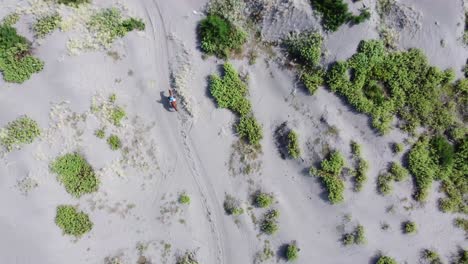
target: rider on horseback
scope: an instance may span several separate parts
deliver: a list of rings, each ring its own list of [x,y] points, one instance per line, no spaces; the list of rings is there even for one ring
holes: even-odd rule
[[[174,95],[171,89],[169,89],[169,95],[168,100],[169,98],[169,103],[174,109],[174,110],[178,111],[177,107],[177,103]]]

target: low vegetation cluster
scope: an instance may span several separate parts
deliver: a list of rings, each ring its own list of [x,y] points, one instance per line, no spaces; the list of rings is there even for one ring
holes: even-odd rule
[[[180,202],[178,203],[185,204],[190,204],[190,200],[191,201],[189,196],[185,193],[182,193],[179,197],[178,201]]]
[[[225,200],[223,204],[225,211],[228,215],[233,215],[235,216],[240,215],[244,213],[244,210],[240,201],[236,198],[230,195],[226,195]]]
[[[361,244],[365,244],[366,242],[364,227],[365,226],[359,225],[358,225],[353,232],[345,234],[342,239],[343,244],[346,246],[352,245],[355,244],[359,245]]]
[[[260,224],[260,230],[264,233],[270,235],[272,235],[278,231],[279,227],[278,225],[279,211],[275,209],[271,209],[265,213],[262,221]]]
[[[334,204],[342,202],[344,199],[344,183],[341,177],[341,173],[343,168],[345,164],[343,157],[338,151],[335,151],[330,154],[328,158],[323,160],[319,169],[312,167],[309,172],[312,176],[313,175],[320,177],[326,188],[328,192],[328,198],[331,203]]]
[[[33,26],[33,29],[37,38],[43,38],[58,28],[60,23],[62,20],[61,16],[57,13],[52,14],[48,15],[38,18],[36,22]]]
[[[398,264],[398,262],[394,259],[392,257],[386,256],[380,256],[377,260],[376,264]]]
[[[417,227],[416,223],[411,221],[408,221],[403,223],[403,229],[404,233],[409,234],[417,232]]]
[[[110,135],[107,140],[107,142],[111,150],[117,150],[121,148],[122,146],[122,144],[120,138],[116,135]]]
[[[328,0],[311,0],[312,6],[315,10],[321,14],[322,18],[322,24],[324,28],[331,31],[335,31],[342,25],[346,23],[357,24],[361,23],[370,18],[370,14],[369,10],[364,8],[360,10],[360,14],[356,16],[349,12],[348,5],[342,0],[336,0],[332,1]]]
[[[70,6],[78,7],[80,5],[88,3],[91,3],[91,0],[57,0],[57,3],[62,4],[64,4]]]
[[[286,260],[289,261],[294,261],[298,259],[299,255],[299,250],[300,250],[297,246],[295,242],[291,243],[286,246]]]
[[[67,192],[73,196],[78,198],[85,194],[88,194],[97,191],[99,185],[99,181],[95,174],[94,170],[91,166],[81,154],[77,153],[70,153],[59,157],[49,165],[52,172],[58,175],[58,179],[64,186]]]
[[[7,151],[11,151],[15,148],[19,148],[21,145],[28,144],[32,143],[41,133],[40,128],[36,121],[26,116],[22,116],[15,120],[8,123],[5,128],[0,129],[0,142]]]
[[[393,188],[392,181],[400,182],[405,180],[409,178],[409,173],[403,166],[393,161],[390,167],[389,172],[384,173],[379,175],[377,181],[377,188],[380,194],[387,195],[392,192]]]
[[[33,74],[41,71],[45,64],[39,59],[32,56],[31,43],[24,37],[18,34],[16,30],[13,26],[20,17],[17,15],[12,15],[5,18],[0,25],[0,71],[3,75],[3,79],[7,82],[22,83],[29,79]]]
[[[258,145],[263,137],[263,135],[261,126],[254,117],[251,111],[251,105],[249,101],[246,97],[248,90],[246,85],[232,65],[226,62],[223,67],[224,71],[224,76],[222,77],[216,74],[210,75],[210,90],[211,94],[215,99],[219,107],[229,109],[240,116],[240,120],[236,127],[236,129],[240,137],[248,141],[252,145]]]
[[[177,264],[197,264],[199,263],[197,259],[196,258],[195,254],[192,252],[187,252],[183,255],[178,257],[176,263]]]
[[[70,235],[74,236],[79,237],[88,232],[93,228],[93,224],[90,220],[88,215],[86,213],[78,211],[75,207],[68,205],[62,205],[57,207],[56,214],[55,222],[62,230],[64,234]]]
[[[300,157],[301,153],[300,147],[299,144],[298,136],[296,132],[292,130],[291,129],[288,135],[288,152],[291,158],[296,159]]]
[[[361,152],[361,146],[356,142],[352,141],[351,143],[351,147],[354,158],[355,159],[357,164],[356,168],[353,172],[354,178],[354,191],[358,192],[362,190],[364,184],[367,180],[367,172],[369,168],[369,165],[367,161],[362,157]]]
[[[260,192],[259,192],[255,194],[254,199],[254,205],[260,208],[265,208],[269,207],[272,203],[273,201],[273,197],[271,194]]]

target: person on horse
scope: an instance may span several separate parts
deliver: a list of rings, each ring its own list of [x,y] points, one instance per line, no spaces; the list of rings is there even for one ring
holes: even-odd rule
[[[169,95],[168,100],[169,98],[169,103],[172,107],[174,110],[178,111],[177,107],[177,103],[174,95],[171,89],[169,89]]]

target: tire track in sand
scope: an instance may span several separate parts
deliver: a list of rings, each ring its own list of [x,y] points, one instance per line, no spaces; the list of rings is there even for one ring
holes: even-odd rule
[[[210,229],[216,245],[216,263],[221,264],[226,263],[224,252],[225,247],[224,242],[220,237],[226,237],[223,232],[221,233],[217,225],[219,222],[222,226],[224,224],[216,219],[222,219],[223,214],[220,212],[217,198],[213,186],[203,175],[206,175],[199,158],[192,145],[189,135],[192,125],[191,121],[183,114],[179,114],[177,127],[182,126],[179,132],[182,139],[182,143],[176,138],[175,142],[182,145],[184,152],[184,157],[186,162],[190,169],[191,175],[195,182],[201,198],[203,206],[206,212],[207,219],[210,224]],[[160,58],[155,58],[155,63],[164,59],[163,73],[164,82],[169,88],[169,59],[170,51],[167,39],[166,27],[158,4],[155,0],[142,0],[141,2],[144,7],[147,18],[150,22],[152,38],[156,49],[158,31],[162,41],[163,56]],[[151,14],[155,14],[160,23],[161,27],[160,31],[156,30],[155,22]],[[215,208],[213,214],[211,208]],[[166,123],[169,122],[166,117]],[[224,227],[220,230],[224,231]],[[149,6],[147,2],[151,3]]]

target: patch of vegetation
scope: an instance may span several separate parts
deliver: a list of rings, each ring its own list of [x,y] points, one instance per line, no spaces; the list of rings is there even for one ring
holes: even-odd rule
[[[342,0],[311,0],[312,5],[314,9],[320,13],[322,17],[322,25],[326,30],[335,31],[342,25],[349,22],[353,24],[357,24],[361,23],[370,18],[370,12],[366,9],[361,9],[359,15],[355,16],[349,12],[347,4]]]
[[[121,121],[125,116],[126,118],[126,113],[124,109],[123,108],[119,106],[116,106],[110,110],[109,120],[116,126],[120,126],[121,125]]]
[[[8,26],[12,26],[16,24],[19,20],[20,19],[20,15],[16,13],[12,13],[8,15],[2,20],[3,25]]]
[[[403,223],[403,227],[404,233],[409,234],[417,232],[417,227],[416,223],[411,221],[406,221],[408,222]]]
[[[33,29],[35,33],[38,38],[43,38],[47,35],[52,32],[59,27],[59,25],[62,20],[61,16],[57,13],[49,15],[48,15],[37,19],[36,23],[33,25]]]
[[[422,252],[422,257],[427,263],[432,264],[442,264],[442,262],[438,253],[432,250],[426,249],[425,248]]]
[[[7,151],[11,151],[15,148],[19,148],[22,144],[29,144],[33,142],[41,133],[39,126],[37,122],[26,116],[22,116],[15,120],[8,123],[6,127],[0,130],[0,143],[4,146]]]
[[[394,143],[392,148],[393,152],[397,154],[402,152],[404,149],[404,144],[402,143]]]
[[[422,201],[426,200],[429,190],[436,175],[435,174],[437,170],[437,166],[432,158],[430,149],[429,138],[423,137],[414,145],[409,153],[409,169],[412,175],[415,179],[416,189],[415,197],[417,201]]]
[[[326,72],[321,68],[316,68],[312,70],[307,70],[303,71],[300,77],[300,79],[308,90],[311,95],[315,93],[315,92],[319,87],[320,86],[324,85]]]
[[[452,263],[454,264],[464,264],[468,263],[468,251],[466,250],[460,249],[458,253],[457,259]]]
[[[141,19],[131,18],[124,20],[120,11],[116,8],[106,8],[93,15],[87,25],[90,30],[96,34],[96,36],[104,46],[109,46],[118,38],[124,37],[128,32],[135,30],[141,31],[145,29],[145,24]]]
[[[262,127],[261,126],[253,116],[245,116],[240,118],[240,122],[237,124],[236,128],[238,133],[240,137],[245,139],[252,145],[259,145],[260,141],[263,137]]]
[[[52,172],[58,174],[58,180],[64,185],[67,192],[76,197],[80,197],[85,194],[91,193],[97,191],[99,183],[99,181],[97,178],[93,169],[83,156],[77,153],[70,153],[59,157],[49,165]]]
[[[96,130],[94,134],[95,134],[95,136],[101,139],[104,139],[105,137],[105,129],[103,128]]]
[[[344,166],[344,160],[342,156],[339,152],[335,151],[329,155],[329,157],[321,162],[321,168],[319,169],[312,167],[309,172],[312,176],[313,175],[317,176],[321,178],[328,192],[328,196],[329,200],[332,204],[341,203],[344,199],[343,195],[344,189],[344,185],[343,181],[340,177],[342,170]]]
[[[269,260],[273,258],[275,254],[272,248],[271,247],[270,242],[267,240],[265,240],[263,249],[256,254],[254,261],[255,264],[262,263]]]
[[[380,256],[377,261],[376,264],[398,264],[396,260],[388,256]]]
[[[298,137],[297,133],[292,130],[291,129],[288,135],[288,152],[290,156],[294,159],[296,159],[300,157],[301,153],[300,147],[299,146]]]
[[[185,204],[190,204],[190,200],[191,201],[189,196],[185,193],[184,193],[180,195],[178,201],[180,202],[178,203]]]
[[[62,229],[64,234],[79,237],[88,232],[93,228],[93,224],[90,220],[88,215],[86,213],[78,211],[75,207],[68,205],[62,205],[57,207],[55,221],[58,226]]]
[[[365,244],[366,242],[364,227],[362,225],[358,225],[352,233],[348,233],[343,236],[342,241],[345,246],[348,246],[354,244]]]
[[[117,150],[121,148],[122,146],[122,145],[121,141],[119,137],[115,135],[110,135],[107,140],[107,142],[109,146],[112,150]]]
[[[255,206],[262,208],[266,208],[270,206],[272,204],[273,200],[273,199],[272,195],[266,193],[258,192],[255,196],[254,200]]]
[[[278,225],[277,220],[279,217],[279,211],[275,209],[272,209],[265,213],[264,217],[260,225],[260,227],[261,231],[265,233],[265,234],[272,235],[277,232],[279,228]]]
[[[398,182],[406,180],[409,176],[409,172],[402,166],[399,164],[395,162],[394,161],[391,165],[390,170],[391,171],[389,171],[392,176],[394,180]]]
[[[109,102],[111,103],[115,103],[117,99],[117,95],[114,93],[112,93],[109,97]]]
[[[393,175],[392,175],[389,173],[383,173],[378,176],[377,183],[377,188],[380,194],[381,193],[383,195],[387,195],[391,193],[393,189],[392,185]]]
[[[78,7],[79,5],[91,3],[91,0],[57,0],[57,3],[62,4],[64,4],[70,6]]]
[[[16,23],[16,16],[11,19],[5,20],[0,26],[0,71],[3,75],[3,79],[7,82],[22,83],[29,79],[32,74],[39,72],[43,69],[44,63],[31,55],[31,44],[25,37],[18,35],[16,30],[11,23]]]
[[[178,257],[176,263],[177,264],[198,264],[198,262],[194,253],[190,252],[187,252],[183,255]]]
[[[247,34],[240,28],[236,26],[227,19],[215,14],[210,14],[200,22],[198,31],[201,42],[201,49],[206,53],[210,55],[214,55],[221,58],[228,58],[232,52],[240,52],[247,39]]]
[[[465,29],[463,39],[465,44],[468,45],[468,12],[465,12]]]
[[[364,184],[367,180],[367,173],[369,166],[367,161],[362,158],[361,153],[361,146],[357,143],[353,141],[351,143],[351,147],[354,158],[357,159],[357,166],[353,174],[354,174],[354,191],[358,192],[362,190]]]
[[[286,260],[289,261],[294,261],[298,259],[299,254],[299,250],[301,250],[297,247],[296,243],[291,243],[286,246]]]
[[[331,90],[340,94],[347,98],[348,102],[360,112],[368,114],[372,117],[372,126],[383,134],[387,132],[395,115],[401,118],[403,124],[402,128],[406,131],[412,132],[419,126],[423,125],[436,131],[444,131],[454,123],[453,106],[453,97],[447,96],[447,89],[443,89],[453,78],[453,71],[442,71],[429,65],[425,56],[421,51],[416,49],[400,52],[390,52],[385,49],[383,42],[375,40],[361,42],[358,48],[358,52],[346,61],[338,62],[328,72],[326,81]]]
[[[234,197],[230,195],[226,195],[225,200],[223,205],[226,213],[229,215],[233,215],[235,216],[240,215],[244,213],[244,209],[242,208],[241,203],[239,200]]]
[[[459,217],[457,217],[454,221],[455,226],[462,229],[466,232],[468,233],[468,219],[463,218]]]

